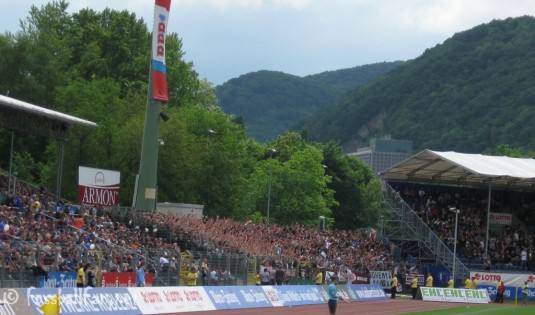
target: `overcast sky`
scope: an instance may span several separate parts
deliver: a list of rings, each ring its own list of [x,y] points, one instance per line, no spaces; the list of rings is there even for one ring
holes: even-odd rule
[[[204,78],[217,85],[246,73],[261,70],[273,70],[301,76],[385,61],[407,60],[419,57],[425,49],[434,47],[456,33],[493,20],[526,15],[535,16],[535,0],[172,0],[168,31],[178,33],[182,39],[186,60],[193,62],[196,71]],[[72,0],[68,12],[75,12],[88,7],[101,12],[105,7],[133,12],[147,23],[151,30],[154,0]],[[26,18],[32,4],[40,7],[52,0],[0,0],[0,31],[16,32],[19,28],[19,20]]]

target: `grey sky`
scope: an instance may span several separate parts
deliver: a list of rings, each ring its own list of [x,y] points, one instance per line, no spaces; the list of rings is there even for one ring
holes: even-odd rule
[[[261,70],[280,71],[300,76],[385,61],[406,60],[418,57],[425,49],[434,47],[456,33],[493,20],[526,15],[535,15],[535,0],[172,0],[168,31],[178,33],[182,39],[187,61],[192,61],[198,74],[216,85],[249,72]],[[72,0],[69,11],[74,12],[87,7],[100,11],[106,7],[133,12],[151,27],[154,0]],[[19,19],[26,18],[32,4],[40,7],[52,0],[0,0],[0,31],[16,32],[19,28]]]

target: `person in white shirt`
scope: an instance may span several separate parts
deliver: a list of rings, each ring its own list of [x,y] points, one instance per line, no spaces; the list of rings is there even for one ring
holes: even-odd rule
[[[526,248],[523,248],[521,254],[520,252],[521,263],[521,267],[524,271],[525,270],[527,266],[528,254]]]

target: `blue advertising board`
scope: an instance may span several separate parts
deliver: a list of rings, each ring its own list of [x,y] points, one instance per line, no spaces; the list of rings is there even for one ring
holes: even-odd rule
[[[42,314],[40,307],[45,303],[53,299],[59,292],[60,296],[61,315],[69,314],[96,315],[98,314],[105,315],[113,314],[116,315],[139,315],[141,312],[132,297],[127,288],[105,288],[107,290],[87,288],[66,288],[62,289],[44,288],[27,288],[25,292],[30,307],[33,308],[36,314]]]
[[[323,286],[311,286],[307,285],[303,286],[297,285],[286,285],[282,286],[267,286],[263,287],[274,306],[292,306],[314,304],[322,304],[326,302],[327,294]]]
[[[75,288],[76,284],[77,276],[75,272],[48,272],[48,279],[46,282],[44,276],[40,276],[38,280],[38,288]]]
[[[363,285],[356,284],[352,284],[347,287],[352,290],[357,301],[363,301],[380,300],[389,299],[385,292],[381,285],[371,285],[361,284]]]
[[[521,287],[505,286],[504,297],[504,299],[513,300],[517,299],[521,300],[523,296]],[[496,286],[482,285],[478,285],[477,288],[479,289],[483,289],[487,290],[489,296],[492,301],[496,299],[497,290],[496,292]],[[528,294],[528,300],[531,300],[529,301],[535,300],[535,288],[530,288]]]
[[[268,307],[272,307],[272,304],[266,293],[261,286],[210,286],[204,288],[210,299],[216,308],[217,310],[249,308]]]

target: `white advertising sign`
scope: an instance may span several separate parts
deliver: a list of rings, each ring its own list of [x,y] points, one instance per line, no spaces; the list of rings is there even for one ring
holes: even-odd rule
[[[478,285],[496,285],[497,281],[501,279],[504,282],[505,286],[521,286],[527,281],[529,285],[535,283],[535,274],[515,274],[495,272],[470,272],[470,278],[474,277]]]
[[[475,303],[487,303],[490,301],[487,290],[481,289],[479,290],[463,289],[443,288],[425,287],[421,287],[420,289],[423,301],[431,301],[452,302]]]
[[[382,286],[384,288],[391,288],[392,274],[390,271],[370,271],[370,284],[374,284]]]
[[[109,170],[91,168],[80,166],[79,169],[78,192],[78,201],[83,204],[88,205],[92,205],[113,206],[119,204],[120,172]]]
[[[143,288],[128,288],[133,298],[136,302],[143,314],[158,314],[215,310],[214,306],[203,287],[145,287]]]

